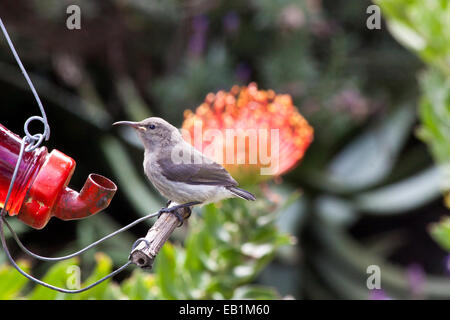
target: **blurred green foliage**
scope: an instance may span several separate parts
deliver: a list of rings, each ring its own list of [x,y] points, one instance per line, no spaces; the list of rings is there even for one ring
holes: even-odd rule
[[[70,184],[80,185],[91,171],[114,178],[120,190],[107,211],[76,223],[51,221],[44,231],[32,231],[19,222],[13,226],[33,249],[45,255],[66,254],[82,247],[138,217],[159,209],[165,201],[148,184],[142,173],[142,150],[133,132],[110,128],[114,120],[139,120],[150,115],[161,116],[177,126],[181,125],[183,110],[197,107],[208,93],[253,81],[261,88],[292,95],[295,105],[315,129],[315,139],[300,166],[284,177],[281,185],[270,184],[270,189],[281,195],[286,205],[273,208],[264,199],[251,206],[226,200],[219,208],[207,207],[197,216],[193,215],[188,229],[178,229],[156,260],[155,273],[149,274],[136,270],[120,283],[112,282],[82,296],[53,295],[52,298],[128,298],[132,299],[187,298],[273,298],[291,294],[297,298],[343,298],[366,299],[372,296],[366,285],[367,265],[380,265],[383,275],[382,288],[391,298],[449,298],[450,285],[438,246],[429,240],[424,227],[443,211],[438,205],[443,173],[435,166],[424,145],[414,135],[418,101],[421,126],[418,133],[440,165],[448,161],[448,24],[448,1],[384,0],[379,2],[392,34],[414,50],[418,57],[398,44],[386,30],[367,30],[366,25],[368,0],[297,0],[225,1],[221,0],[179,1],[102,1],[74,0],[82,9],[82,29],[75,32],[65,29],[66,5],[59,0],[31,1],[4,0],[0,4],[2,17],[47,109],[53,136],[46,147],[59,149],[76,159],[78,167]],[[5,46],[0,41],[0,96],[6,115],[2,124],[20,134],[24,122],[36,110],[22,77]],[[112,267],[123,264],[134,240],[144,234],[150,222],[137,229],[121,234],[98,247],[108,257],[87,252],[79,262],[83,270],[94,264]],[[7,282],[14,292],[3,298],[29,297],[37,288],[25,287],[19,275],[5,266],[22,290]],[[426,275],[419,290],[413,291],[409,272],[411,264],[419,264]],[[53,274],[48,263],[33,265],[32,274]],[[299,237],[299,245],[279,247],[290,239],[286,233]],[[290,197],[301,186],[303,196],[291,203]],[[417,73],[425,67],[421,59],[431,66],[417,80]],[[61,279],[50,279],[54,283],[65,284]],[[99,276],[93,270],[90,281]]]
[[[30,291],[25,288],[28,281],[11,266],[3,265],[0,270],[0,299],[22,298],[43,300],[64,299],[276,299],[281,298],[274,288],[248,284],[254,279],[273,257],[278,247],[294,242],[291,237],[278,231],[275,225],[275,221],[282,208],[266,213],[268,204],[265,200],[259,200],[256,204],[243,206],[237,201],[224,202],[220,208],[210,204],[203,210],[200,217],[195,216],[190,219],[190,226],[184,247],[167,243],[163,247],[156,260],[155,271],[152,275],[137,269],[124,281],[119,285],[108,280],[88,291],[77,294],[65,294],[37,285]],[[54,264],[41,279],[46,282],[64,288],[69,284],[76,286],[79,269],[72,269],[79,264],[77,259],[71,259]],[[82,287],[98,280],[112,271],[113,264],[111,259],[104,254],[98,252],[95,256],[96,266],[90,276],[80,283]],[[297,198],[294,194],[286,203],[288,207]]]
[[[376,0],[388,18],[387,22],[390,30],[397,40],[418,54],[429,66],[420,76],[420,83],[422,94],[420,101],[419,114],[423,125],[418,132],[419,136],[428,144],[435,159],[441,166],[441,187],[445,194],[446,204],[450,209],[450,79],[450,2],[438,0],[428,1]],[[431,228],[431,234],[437,242],[449,251],[450,236],[448,232],[448,222],[445,218],[440,224],[434,224]]]
[[[445,250],[450,251],[450,218],[446,218],[442,219],[439,223],[435,223],[430,225],[430,232],[433,237]]]
[[[422,126],[419,132],[419,136],[428,143],[435,158],[443,167],[443,188],[448,198],[447,202],[450,208],[450,177],[448,173],[450,162],[450,2],[443,0],[422,1],[416,0],[412,1],[406,0],[377,0],[376,2],[382,7],[383,11],[388,17],[387,21],[390,30],[397,40],[418,54],[430,67],[420,76],[420,83],[422,91],[419,114],[422,122]]]
[[[423,93],[420,103],[420,115],[423,125],[419,132],[420,137],[429,144],[430,148],[438,163],[445,165],[450,165],[450,75],[446,76],[437,70],[431,69],[422,75],[421,79],[421,85]]]
[[[291,243],[290,237],[277,231],[274,223],[279,211],[265,213],[268,203],[262,199],[254,205],[242,205],[237,200],[223,202],[221,207],[217,208],[213,205],[208,205],[202,212],[200,217],[195,217],[192,222],[186,240],[185,250],[179,247],[165,246],[158,260],[155,270],[156,282],[164,299],[217,299],[256,298],[272,299],[280,297],[272,289],[245,285],[253,280],[272,258],[276,250],[279,246]],[[185,270],[179,277],[178,270]]]
[[[425,2],[418,0],[376,0],[375,3],[379,4],[387,18],[387,22],[390,30],[396,39],[404,45],[418,54],[427,63],[439,69],[450,76],[450,64],[449,60],[450,54],[450,4],[444,0],[433,0]]]

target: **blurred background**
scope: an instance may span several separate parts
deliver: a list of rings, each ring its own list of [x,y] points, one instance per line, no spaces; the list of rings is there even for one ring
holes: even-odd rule
[[[376,2],[381,8],[381,29],[369,30],[366,25],[372,1],[284,0],[226,1],[220,0],[151,0],[66,1],[54,0],[3,0],[0,4],[0,14],[45,106],[51,129],[51,139],[44,144],[49,150],[57,149],[76,159],[77,167],[70,186],[79,190],[90,172],[102,174],[116,182],[119,189],[109,208],[93,217],[75,222],[64,222],[53,218],[43,230],[34,230],[17,221],[11,221],[26,245],[37,253],[53,256],[74,251],[141,216],[159,209],[166,201],[148,184],[142,172],[142,149],[133,133],[111,127],[112,122],[123,120],[140,120],[150,116],[159,116],[181,128],[185,109],[195,110],[209,93],[255,82],[260,89],[290,94],[297,109],[314,129],[314,140],[297,168],[261,187],[284,199],[264,236],[271,245],[266,253],[264,247],[238,249],[255,259],[247,275],[248,257],[229,258],[229,247],[214,253],[223,256],[225,267],[213,266],[211,260],[221,261],[210,250],[227,245],[217,227],[232,234],[232,223],[238,224],[236,202],[228,201],[220,208],[210,207],[192,217],[188,227],[179,228],[163,252],[153,274],[130,269],[96,292],[78,297],[147,299],[168,298],[209,298],[394,299],[450,298],[449,226],[440,220],[447,215],[445,166],[450,160],[450,31],[450,9],[446,2],[435,0],[427,7],[419,1],[387,0]],[[31,93],[3,38],[0,42],[0,78],[1,124],[22,137],[24,121],[39,111]],[[77,261],[86,275],[100,273],[126,262],[132,243],[147,232],[150,222],[144,223],[92,250]],[[13,253],[36,276],[64,284],[66,272],[26,258],[10,241]],[[54,299],[68,296],[36,290],[30,283],[23,282],[17,287],[2,298],[35,297]],[[66,8],[73,3],[81,7],[81,30],[68,30]],[[381,271],[381,290],[369,290],[366,284],[369,265],[379,266]],[[217,243],[197,242],[202,231],[195,223],[217,233]],[[200,245],[209,246],[204,257],[197,261],[189,258]],[[0,273],[9,277],[20,277],[4,266]],[[255,204],[248,212],[258,211],[264,204]],[[42,130],[39,124],[33,123],[35,133]]]

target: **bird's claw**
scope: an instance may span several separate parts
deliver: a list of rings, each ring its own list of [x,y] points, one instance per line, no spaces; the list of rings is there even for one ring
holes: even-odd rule
[[[184,203],[185,204],[176,205],[171,207],[167,207],[161,208],[159,212],[158,217],[159,218],[162,213],[172,213],[177,217],[180,222],[179,228],[181,226],[182,226],[185,219],[177,212],[177,210],[183,208],[187,208],[189,213],[187,217],[188,219],[191,215],[191,211],[190,207],[199,204],[201,204],[201,202],[195,201],[192,202]]]
[[[191,216],[192,212],[192,211],[190,207],[187,208],[188,214],[185,219],[187,219]]]
[[[183,226],[184,220],[183,218],[176,210],[180,208],[175,206],[174,207],[168,208],[169,207],[164,207],[159,210],[158,218],[160,217],[162,213],[171,213],[175,215],[179,221],[180,222],[178,226],[179,227]],[[189,215],[190,217],[190,214]]]

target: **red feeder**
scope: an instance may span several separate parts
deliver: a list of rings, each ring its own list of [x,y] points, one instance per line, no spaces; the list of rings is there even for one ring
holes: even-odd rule
[[[46,146],[28,152],[24,152],[15,183],[12,190],[6,209],[11,216],[15,215],[26,224],[36,229],[42,229],[52,216],[65,220],[80,219],[94,214],[106,208],[109,204],[117,189],[116,185],[110,180],[100,175],[94,174],[89,175],[85,184],[79,193],[67,187],[76,166],[76,161],[56,149],[48,153]],[[12,177],[18,158],[22,142],[21,138],[10,131],[0,124],[0,207],[3,207]]]

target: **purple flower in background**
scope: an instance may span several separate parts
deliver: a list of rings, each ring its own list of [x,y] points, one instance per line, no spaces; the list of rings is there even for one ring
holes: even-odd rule
[[[410,286],[412,293],[413,296],[417,298],[422,296],[424,284],[425,284],[425,273],[422,267],[418,264],[411,264],[407,269],[407,275]]]
[[[193,18],[192,25],[193,30],[192,35],[189,42],[189,53],[194,56],[201,56],[204,51],[206,42],[206,35],[208,30],[209,24],[209,20],[205,15],[201,15]]]
[[[369,300],[391,300],[391,298],[386,294],[384,290],[380,289],[371,289],[373,290],[369,290]]]
[[[239,63],[237,67],[236,68],[235,73],[237,80],[241,83],[245,84],[249,82],[251,75],[251,69],[247,63],[243,62],[244,63]]]
[[[223,21],[223,26],[226,32],[228,33],[232,33],[236,32],[239,28],[240,24],[240,19],[237,13],[233,11],[228,12],[223,18],[222,23]]]
[[[369,112],[369,103],[367,99],[360,94],[359,90],[353,89],[345,89],[336,95],[333,99],[332,104],[333,108],[337,111],[347,112],[349,114],[357,121],[361,121],[365,119]]]
[[[200,16],[196,16],[193,18],[192,25],[195,33],[196,32],[201,33],[205,33],[208,29],[209,24],[209,20],[207,16],[203,15],[198,15]]]
[[[447,255],[444,259],[444,264],[446,273],[450,275],[450,255]]]

